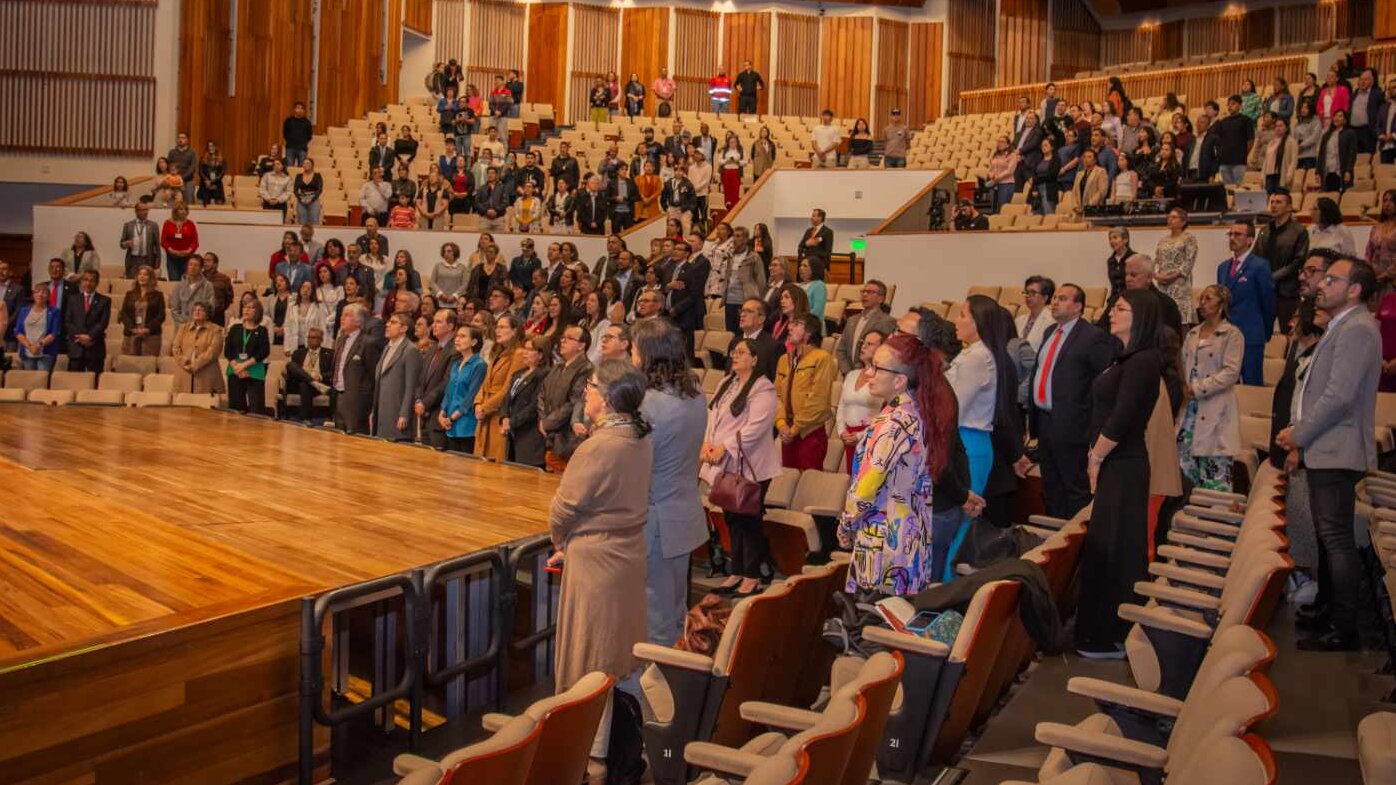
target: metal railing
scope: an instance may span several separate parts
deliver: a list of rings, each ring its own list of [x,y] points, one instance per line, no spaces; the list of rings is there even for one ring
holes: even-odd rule
[[[502,656],[513,593],[513,580],[506,581],[508,558],[507,548],[500,547],[441,562],[425,571],[424,592],[431,609],[430,629],[432,638],[444,647],[444,663],[434,663],[439,647],[434,645],[424,667],[427,686],[446,688],[446,716],[453,719],[462,716],[467,705],[466,684],[468,676],[486,676],[492,671],[505,672]],[[470,655],[467,650],[473,642],[466,632],[476,628],[467,622],[467,615],[476,620],[485,617],[489,630],[488,641],[480,651]],[[494,687],[492,701],[496,709],[502,709],[507,685],[501,678]],[[435,597],[438,586],[445,597],[439,615]],[[472,596],[481,585],[486,589],[485,597]],[[438,637],[438,617],[444,628]],[[487,571],[483,580],[470,580]]]

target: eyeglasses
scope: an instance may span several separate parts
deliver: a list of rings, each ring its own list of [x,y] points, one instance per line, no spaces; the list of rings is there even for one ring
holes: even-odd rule
[[[588,379],[586,386],[591,389],[595,389],[599,390],[599,383],[594,379]]]
[[[1227,237],[1248,237],[1251,235],[1249,233],[1242,231],[1233,231],[1235,230],[1226,232]]]
[[[1043,294],[1040,290],[1036,290],[1027,289],[1022,291],[1022,295],[1025,297],[1037,296],[1041,296]]]
[[[907,372],[875,364],[871,364],[870,366],[875,373],[880,372],[885,372],[891,374],[895,374],[907,376]]]
[[[1346,277],[1338,276],[1331,274],[1325,274],[1321,280],[1321,283],[1326,286],[1339,281],[1346,283],[1351,283],[1351,279]]]

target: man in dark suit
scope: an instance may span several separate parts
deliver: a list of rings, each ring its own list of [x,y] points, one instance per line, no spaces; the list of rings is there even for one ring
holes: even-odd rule
[[[835,357],[839,365],[841,375],[863,367],[861,352],[866,331],[876,330],[887,336],[896,330],[896,320],[887,312],[885,304],[888,292],[886,284],[876,279],[865,281],[861,289],[861,312],[848,320],[835,347]]]
[[[1396,77],[1388,80],[1386,98],[1377,117],[1376,126],[1377,149],[1380,156],[1380,163],[1387,164],[1396,163]]]
[[[1029,416],[1039,439],[1037,457],[1041,470],[1048,514],[1059,518],[1071,518],[1091,500],[1087,463],[1091,432],[1092,384],[1114,358],[1115,346],[1110,336],[1081,318],[1085,303],[1084,290],[1069,282],[1058,287],[1049,306],[1055,325],[1048,330],[1039,349],[1030,394]],[[1016,468],[1020,476],[1025,476],[1030,461],[1025,457],[1019,460]]]
[[[804,232],[797,249],[797,259],[812,258],[819,258],[827,271],[833,248],[833,233],[825,224],[826,214],[823,209],[816,208],[811,213],[811,225]]]
[[[1283,327],[1288,325],[1299,304],[1300,270],[1308,254],[1310,237],[1307,230],[1294,216],[1294,206],[1290,191],[1280,187],[1268,197],[1268,207],[1272,220],[1259,230],[1254,248],[1270,263],[1276,294],[1276,306],[1278,322]]]
[[[151,202],[142,200],[134,208],[135,218],[123,224],[119,245],[125,250],[124,266],[126,278],[134,278],[139,266],[148,265],[159,271],[160,239],[160,226],[148,219]]]
[[[373,397],[374,375],[383,347],[383,339],[372,336],[365,328],[365,308],[355,304],[345,308],[342,314],[339,334],[337,338],[331,376],[333,420],[336,427],[349,433],[368,433],[370,409]]]
[[[710,270],[710,264],[707,258],[700,253],[690,258],[693,246],[701,247],[701,237],[695,233],[688,240],[676,242],[674,246],[675,264],[670,278],[666,284],[666,311],[683,334],[688,357],[692,358],[694,346],[694,332],[702,327],[705,313],[704,289]]]
[[[763,299],[752,297],[742,303],[739,313],[739,333],[733,336],[723,361],[725,363],[738,342],[744,339],[749,339],[755,343],[756,370],[774,382],[779,357],[784,353],[784,347],[773,338],[765,328],[768,310]]]
[[[664,152],[668,153],[676,160],[682,157],[686,157],[686,145],[688,141],[688,135],[684,130],[681,118],[675,118],[672,125],[672,134],[664,139],[662,148]]]
[[[442,308],[435,311],[430,330],[435,343],[423,366],[416,391],[413,411],[421,424],[420,429],[426,443],[438,449],[445,449],[446,439],[438,418],[444,394],[449,378],[448,368],[455,359],[454,338],[458,325],[458,314],[450,308]]]
[[[592,269],[599,283],[617,274],[620,268],[619,259],[621,252],[626,249],[626,243],[618,232],[614,232],[607,237],[606,244],[606,255],[599,257]]]
[[[1380,621],[1374,616],[1366,620],[1363,605],[1365,576],[1354,534],[1356,484],[1377,464],[1376,403],[1381,374],[1382,344],[1380,329],[1368,306],[1378,288],[1376,273],[1365,261],[1345,259],[1334,262],[1318,284],[1317,306],[1332,314],[1327,330],[1316,346],[1305,379],[1301,382],[1293,425],[1277,434],[1277,444],[1291,451],[1285,467],[1292,470],[1304,462],[1310,506],[1319,550],[1319,599],[1328,605],[1302,608],[1298,620],[1312,632],[1297,643],[1300,650],[1351,651],[1361,648],[1360,630],[1379,637]]]
[[[550,165],[549,172],[550,176],[554,181],[563,180],[567,182],[571,193],[575,194],[580,177],[580,169],[577,159],[571,155],[569,142],[563,141],[559,147],[559,152]]]
[[[0,259],[0,303],[3,303],[8,319],[7,323],[0,326],[0,341],[8,348],[13,345],[15,340],[13,332],[17,320],[19,308],[30,299],[29,293],[25,292],[21,280],[11,280],[9,264]]]
[[[374,168],[381,167],[386,174],[396,171],[396,151],[394,146],[389,142],[387,132],[377,134],[376,143],[369,149],[368,168],[371,172]]]
[[[1196,126],[1196,132],[1194,138],[1184,156],[1186,180],[1197,182],[1208,182],[1216,175],[1218,164],[1217,153],[1219,141],[1219,130],[1215,124],[1211,113],[1208,111],[1199,116]]]
[[[1249,153],[1255,133],[1254,124],[1249,117],[1241,112],[1242,101],[1239,95],[1232,95],[1227,99],[1228,115],[1217,121],[1217,152],[1219,172],[1224,183],[1233,186],[1241,184],[1246,170]]]
[[[1230,320],[1244,335],[1244,354],[1242,370],[1242,384],[1262,386],[1264,349],[1273,332],[1276,310],[1275,290],[1269,262],[1251,251],[1255,238],[1255,227],[1249,223],[1236,223],[1227,231],[1228,243],[1233,257],[1221,262],[1217,268],[1217,281],[1231,291]]]
[[[1182,339],[1185,335],[1179,308],[1172,298],[1162,292],[1153,282],[1154,262],[1150,257],[1135,253],[1125,259],[1125,289],[1146,290],[1160,303],[1160,321],[1163,326],[1173,330],[1181,345]],[[1096,322],[1096,326],[1108,333],[1111,313],[1121,298],[1116,297],[1109,300],[1106,307]]]
[[[565,328],[558,343],[558,352],[562,361],[554,365],[542,382],[538,398],[538,429],[546,441],[546,466],[551,471],[559,473],[565,469],[568,460],[583,438],[572,428],[574,408],[584,399],[593,368],[586,356],[589,345],[589,332],[576,325]]]
[[[70,371],[86,371],[99,374],[103,371],[106,357],[106,332],[111,313],[111,299],[95,290],[100,277],[97,271],[89,270],[82,273],[80,281],[80,291],[69,300],[65,315],[65,319]]]
[[[331,389],[329,384],[333,361],[333,352],[323,345],[323,330],[311,327],[306,336],[307,345],[294,351],[286,368],[286,394],[299,396],[298,406],[300,418],[303,422],[310,422],[313,414],[313,405],[315,397],[329,393]]]
[[[635,210],[639,197],[636,184],[631,175],[628,164],[622,161],[616,166],[615,173],[608,186],[607,193],[612,219],[611,231],[616,234],[628,228],[635,223]]]
[[[605,233],[605,223],[609,215],[607,194],[602,190],[602,178],[596,174],[587,180],[585,190],[575,197],[575,218],[577,230],[582,234],[593,235],[601,235]]]
[[[1377,86],[1375,74],[1372,69],[1364,69],[1357,79],[1357,89],[1351,94],[1348,125],[1356,134],[1357,150],[1359,154],[1370,154],[1376,152],[1378,132],[1384,98],[1381,89]]]

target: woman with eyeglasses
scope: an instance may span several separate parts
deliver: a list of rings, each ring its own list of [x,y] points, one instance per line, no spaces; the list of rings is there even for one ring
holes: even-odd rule
[[[954,394],[941,368],[941,356],[907,333],[896,332],[872,354],[870,392],[888,402],[885,408],[873,419],[857,445],[854,458],[854,472],[836,534],[841,547],[852,549],[846,592],[901,596],[913,595],[940,579],[933,574],[932,485],[930,478],[939,475],[949,460],[950,431],[956,427]]]

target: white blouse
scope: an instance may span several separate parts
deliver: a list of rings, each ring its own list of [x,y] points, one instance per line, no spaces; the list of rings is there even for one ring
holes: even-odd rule
[[[870,385],[864,384],[861,388],[857,387],[857,381],[862,372],[856,370],[845,375],[839,404],[837,409],[834,433],[836,438],[848,427],[866,426],[883,408],[883,402],[871,393]]]
[[[960,352],[946,370],[946,377],[957,397],[959,404],[959,426],[967,428],[992,432],[996,405],[997,380],[996,363],[991,353],[982,341],[977,341]]]

